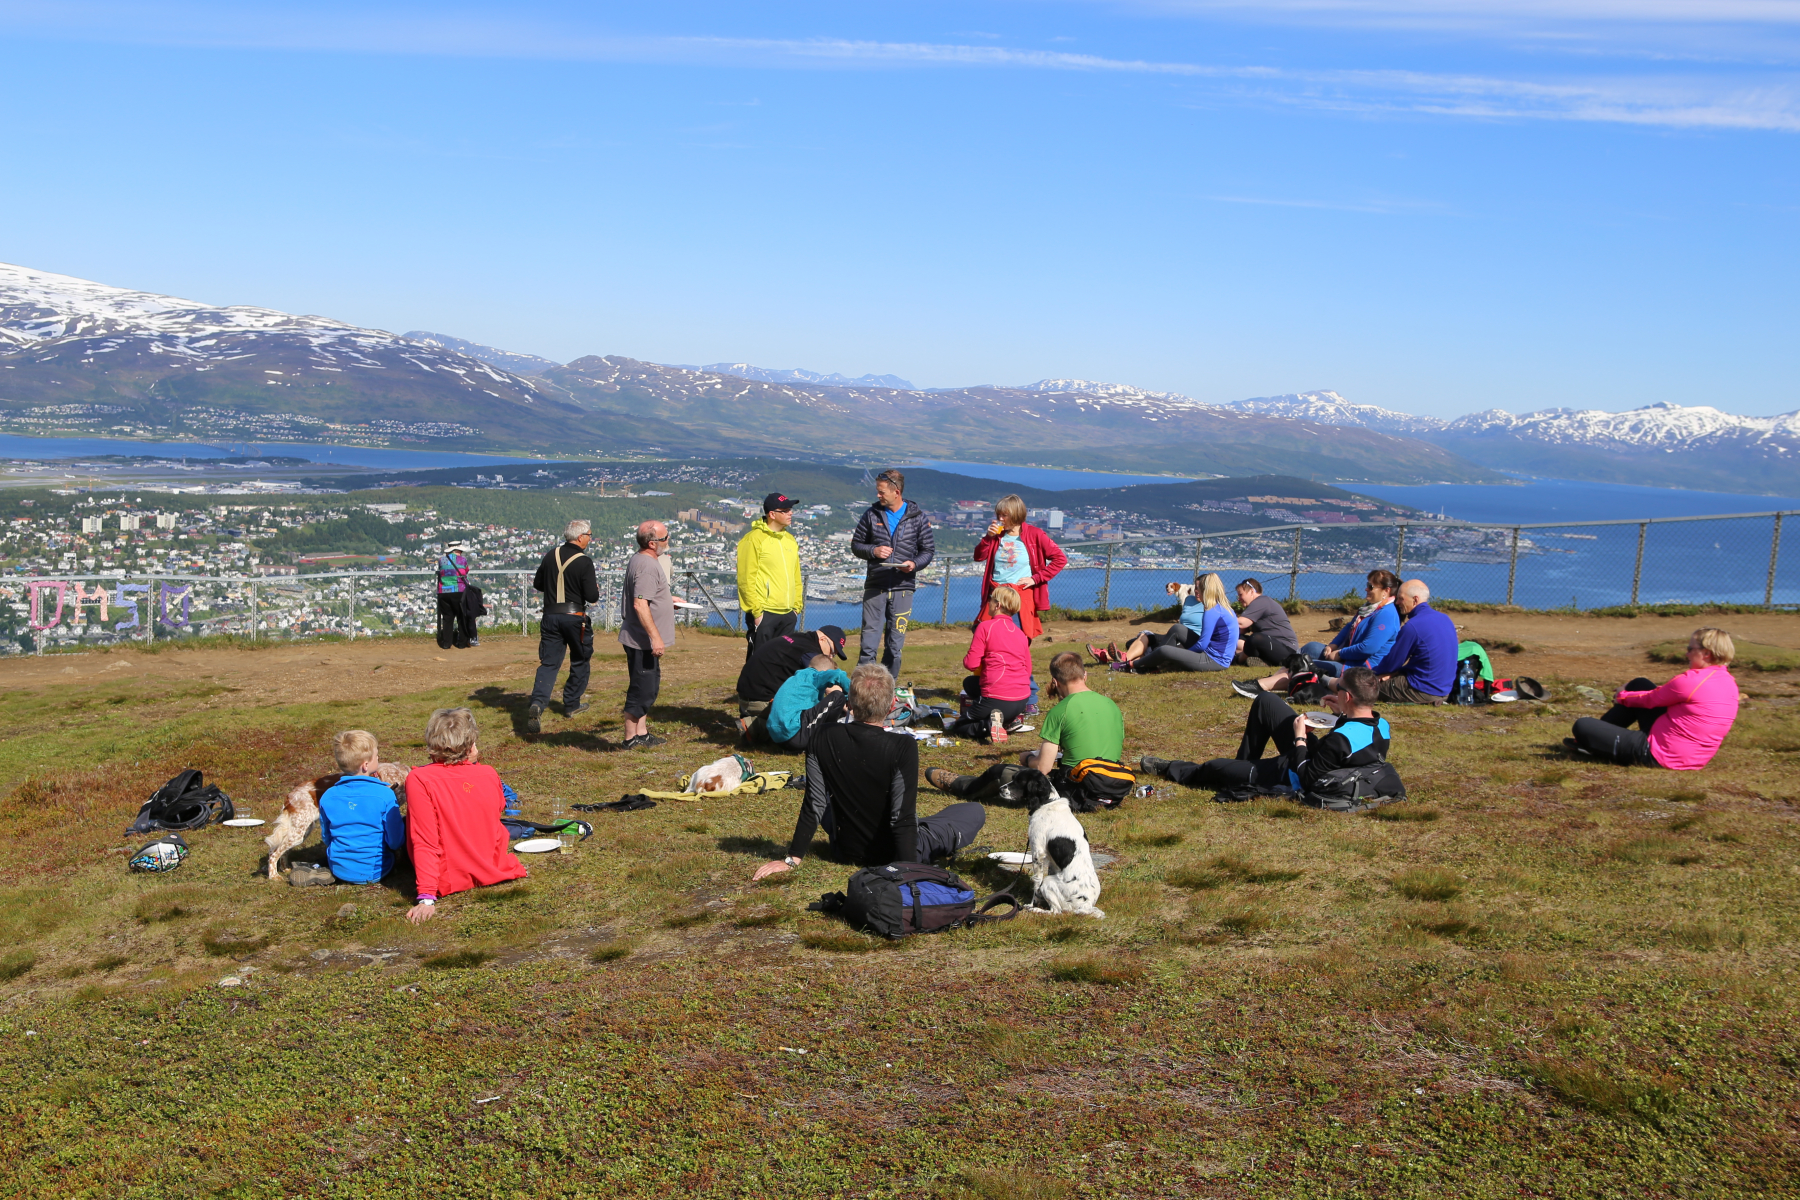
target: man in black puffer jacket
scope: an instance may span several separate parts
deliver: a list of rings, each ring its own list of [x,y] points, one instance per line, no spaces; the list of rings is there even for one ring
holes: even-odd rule
[[[934,541],[930,523],[922,509],[903,500],[904,477],[899,471],[889,469],[876,478],[877,501],[861,517],[852,536],[851,552],[869,563],[864,586],[859,664],[880,660],[897,680],[900,676],[902,651],[913,602],[917,576],[934,558]]]

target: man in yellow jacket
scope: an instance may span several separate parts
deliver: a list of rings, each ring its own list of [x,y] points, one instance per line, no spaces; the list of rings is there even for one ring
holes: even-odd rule
[[[754,522],[737,546],[737,579],[740,608],[743,613],[747,640],[746,663],[755,649],[767,639],[797,630],[804,599],[797,542],[789,530],[795,501],[777,491],[764,498],[764,517]]]

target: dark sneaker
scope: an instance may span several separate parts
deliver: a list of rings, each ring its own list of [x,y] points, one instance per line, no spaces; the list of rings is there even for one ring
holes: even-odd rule
[[[1232,689],[1240,696],[1245,698],[1254,699],[1263,694],[1264,690],[1259,682],[1255,680],[1239,680],[1231,682]]]
[[[325,886],[335,885],[337,881],[327,865],[313,863],[295,863],[290,869],[288,881],[292,887]]]
[[[526,731],[531,734],[541,734],[541,719],[544,709],[543,705],[536,703],[532,703],[529,708],[525,724]]]
[[[650,748],[665,744],[667,740],[652,734],[646,733],[629,740],[626,745],[639,749]]]
[[[1171,764],[1170,760],[1166,760],[1148,755],[1142,755],[1139,761],[1139,770],[1161,778],[1168,778],[1167,772]]]
[[[1563,739],[1563,745],[1568,752],[1588,757],[1592,757],[1591,752],[1582,747],[1573,737]]]
[[[934,767],[928,769],[925,774],[927,783],[941,791],[950,791],[950,785],[959,777],[955,772],[942,768]]]
[[[572,718],[588,709],[592,706],[586,702],[580,702],[572,707],[565,703],[564,708],[564,714],[565,718]]]

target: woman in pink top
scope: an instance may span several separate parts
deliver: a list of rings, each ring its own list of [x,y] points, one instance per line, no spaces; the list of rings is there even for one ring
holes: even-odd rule
[[[958,736],[1002,742],[1008,741],[1007,727],[1017,722],[1029,705],[1032,687],[1029,639],[1012,621],[1023,605],[1020,595],[1015,587],[1005,584],[994,587],[984,619],[979,622],[964,661],[965,668],[979,673],[965,678],[963,691],[973,702],[949,731]]]
[[[1624,765],[1658,766],[1675,770],[1697,770],[1709,764],[1736,719],[1739,701],[1739,688],[1728,667],[1735,654],[1734,642],[1726,631],[1709,627],[1696,630],[1690,639],[1687,654],[1689,669],[1658,688],[1647,678],[1634,679],[1616,695],[1616,705],[1601,718],[1578,719],[1566,744],[1573,751]]]

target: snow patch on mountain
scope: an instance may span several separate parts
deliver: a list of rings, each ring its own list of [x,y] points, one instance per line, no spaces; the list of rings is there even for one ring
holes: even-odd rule
[[[450,336],[426,331],[414,330],[401,335],[406,339],[437,348],[456,352],[491,364],[520,375],[537,375],[560,364],[552,360],[533,355],[508,351]]]
[[[1150,401],[1181,407],[1205,408],[1214,407],[1178,393],[1149,391],[1130,385],[1076,379],[1059,378],[1041,380],[1012,389],[1028,393],[1085,395],[1113,402],[1137,402]]]
[[[911,382],[892,374],[866,374],[853,378],[839,373],[823,374],[803,369],[767,369],[744,363],[716,363],[688,369],[771,383],[805,383],[830,386],[851,386],[878,387],[906,391],[919,391]]]
[[[1444,427],[1448,433],[1470,436],[1506,435],[1550,444],[1639,447],[1665,449],[1726,440],[1781,441],[1800,439],[1800,410],[1771,417],[1736,416],[1710,406],[1683,406],[1663,402],[1620,413],[1559,408],[1516,415],[1496,408],[1463,416]]]
[[[1360,427],[1382,432],[1410,435],[1442,429],[1446,423],[1436,418],[1421,417],[1369,405],[1352,403],[1335,391],[1323,390],[1269,397],[1260,397],[1234,402],[1225,407],[1236,410],[1330,425]]]

